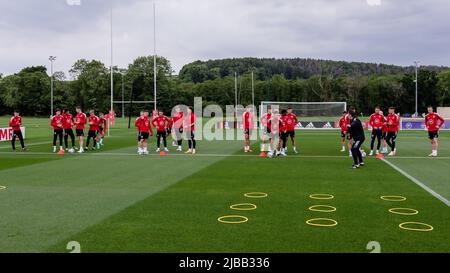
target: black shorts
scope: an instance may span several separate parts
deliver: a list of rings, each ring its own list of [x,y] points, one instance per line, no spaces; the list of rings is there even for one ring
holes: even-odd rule
[[[15,136],[20,139],[23,139],[22,131],[20,130],[14,130],[13,132],[13,136],[12,134],[13,138]]]
[[[383,134],[382,130],[380,129],[373,129],[372,132],[371,137],[372,135],[372,138],[380,137],[381,138]]]
[[[439,137],[439,132],[437,131],[433,132],[428,132],[429,136],[430,141],[431,140],[438,139]]]
[[[82,129],[76,129],[76,136],[79,137],[84,136],[84,130]]]
[[[157,132],[157,136],[159,137],[163,137],[163,138],[167,136],[167,135],[166,131],[162,131],[164,132]]]
[[[139,132],[138,135],[138,141],[144,140],[148,140],[149,138],[149,134],[150,136],[149,132]]]
[[[64,135],[73,135],[73,129],[64,129]]]
[[[266,128],[266,134],[269,135],[271,134],[271,128],[267,127]]]
[[[99,132],[101,134],[103,134],[104,130],[104,128],[103,127],[99,127],[98,133]]]
[[[290,130],[288,131],[287,131],[286,135],[287,133],[287,137],[295,137],[295,130]]]
[[[250,136],[252,134],[252,130],[250,129],[245,129],[244,131],[244,135],[246,135]]]
[[[279,137],[280,135],[280,139],[284,141],[288,139],[287,138],[289,134],[288,132],[280,132]]]
[[[63,129],[54,129],[54,135],[61,135],[62,137],[63,133]]]
[[[346,138],[347,137],[347,133],[342,131],[341,132],[341,138]]]
[[[396,132],[387,132],[386,140],[387,139],[391,139],[395,140],[397,138],[397,134],[399,133]]]
[[[97,131],[91,130],[89,130],[88,135],[88,137],[93,137],[94,139],[97,135]]]
[[[382,138],[384,141],[387,137],[387,132],[382,132]]]

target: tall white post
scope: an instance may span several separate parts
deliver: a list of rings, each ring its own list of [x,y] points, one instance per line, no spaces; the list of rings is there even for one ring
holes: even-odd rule
[[[50,117],[53,116],[54,112],[54,76],[53,67],[53,63],[56,59],[56,57],[54,56],[50,56],[49,59],[51,63],[51,96],[51,113]]]
[[[418,66],[419,62],[415,61],[415,117],[418,117]]]
[[[157,108],[157,66],[156,62],[157,60],[156,53],[157,55],[156,44],[156,4],[157,3],[153,2],[153,6],[154,32],[153,30],[154,38],[154,57],[153,55],[154,61],[153,59],[154,63],[154,109],[156,112]]]
[[[113,106],[114,94],[114,85],[113,66],[113,11],[112,0],[111,0],[110,15],[110,51],[111,49],[110,56],[110,75],[111,93],[111,97],[110,114],[112,114],[114,110]],[[108,136],[110,136],[110,123],[108,120]]]

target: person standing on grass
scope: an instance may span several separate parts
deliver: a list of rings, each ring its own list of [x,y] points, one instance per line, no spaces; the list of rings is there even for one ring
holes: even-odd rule
[[[372,156],[374,155],[374,148],[375,140],[377,140],[377,146],[376,155],[379,155],[381,146],[382,131],[383,125],[385,122],[385,118],[381,113],[380,115],[381,110],[379,105],[375,109],[375,113],[370,116],[370,118],[369,123],[372,128],[371,139],[371,151],[369,155]]]
[[[431,105],[428,108],[428,113],[425,117],[425,124],[428,131],[429,137],[430,141],[431,139],[432,153],[428,156],[433,157],[437,157],[438,155],[438,145],[439,131],[445,123],[445,120],[440,116],[436,113],[435,114],[434,109]]]
[[[338,123],[341,133],[341,137],[342,147],[341,152],[345,152],[346,150],[346,142],[348,138],[348,127],[347,125],[349,124],[348,119],[347,117],[348,113],[347,111],[343,111],[342,114],[342,116]]]
[[[53,128],[53,153],[57,153],[57,147],[56,145],[58,137],[60,146],[59,152],[63,150],[63,122],[64,118],[61,114],[61,110],[57,109],[55,114],[51,119],[50,123]]]
[[[280,141],[278,150],[277,155],[278,156],[282,155],[282,156],[286,157],[287,156],[286,152],[287,148],[288,134],[288,123],[287,125],[288,115],[287,110],[282,110],[280,119],[279,128]]]
[[[75,137],[72,127],[73,129],[74,123],[73,116],[67,108],[63,112],[63,119],[64,139],[64,143],[67,151],[68,151],[73,148],[72,153],[75,149],[76,151],[75,142]],[[68,140],[69,136],[71,139],[71,143],[72,145],[70,149],[68,145]]]
[[[78,136],[79,144],[79,148],[80,146],[78,153],[84,153],[84,148],[83,144],[84,136],[84,128],[87,121],[87,119],[86,114],[83,113],[81,107],[79,106],[76,107],[76,112],[77,114],[75,119],[76,133],[77,138]]]
[[[382,152],[384,154],[388,153],[388,145],[386,140],[387,138],[388,128],[386,120],[386,116],[385,118],[385,122],[383,123],[382,130],[382,141],[383,145]],[[384,114],[381,110],[380,113],[380,114],[384,116]]]
[[[188,141],[189,149],[186,153],[187,154],[196,154],[196,147],[195,132],[196,116],[193,112],[191,107],[190,106],[187,110],[187,114],[184,118],[184,128],[186,132],[188,137]]]
[[[387,125],[388,127],[388,131],[386,141],[388,145],[391,149],[391,151],[388,156],[396,156],[397,154],[396,141],[398,134],[400,122],[399,116],[395,113],[396,109],[395,107],[390,107],[389,110],[389,114],[386,120]]]
[[[291,141],[293,148],[293,150],[294,154],[298,154],[295,141],[295,129],[298,123],[298,119],[296,115],[293,112],[292,106],[287,109],[287,113],[285,121],[286,121],[287,129],[287,136],[285,137],[289,137]],[[285,149],[285,153],[287,153],[287,146]]]
[[[22,118],[21,118],[18,110],[17,109],[14,113],[13,117],[9,120],[9,125],[12,129],[12,138],[11,142],[13,151],[17,150],[16,149],[15,144],[16,138],[18,138],[20,142],[23,151],[24,150],[26,149],[24,142],[24,140],[21,129],[22,123]]]
[[[358,118],[355,112],[350,112],[350,116],[351,118],[350,123],[348,126],[348,130],[353,140],[352,148],[351,151],[354,162],[352,168],[355,169],[359,168],[364,165],[362,152],[361,151],[361,147],[365,140],[365,137],[364,128],[361,121]]]
[[[250,139],[251,137],[252,131],[254,128],[254,119],[253,112],[251,107],[248,107],[244,113],[242,119],[243,119],[244,139],[244,151],[245,153],[249,153],[253,152],[250,147],[251,143]]]
[[[265,126],[263,127],[266,129],[264,129],[262,142],[261,149],[262,152],[267,152],[271,153],[272,152],[272,148],[270,144],[271,140],[271,125],[270,121],[272,117],[272,109],[268,107],[267,112],[267,113],[263,115],[260,120],[261,127]]]
[[[156,152],[159,153],[161,150],[160,145],[161,147],[161,139],[163,140],[164,150],[164,152],[169,152],[169,151],[167,147],[167,129],[170,128],[170,120],[168,117],[164,115],[163,111],[159,111],[157,117],[153,119],[152,125],[157,129],[157,148]]]
[[[178,105],[175,109],[175,114],[171,117],[172,131],[173,145],[174,147],[178,147],[177,149],[178,153],[182,151],[182,144],[183,124],[183,118],[184,114],[179,106]]]
[[[135,122],[135,126],[137,127],[138,131],[138,154],[141,155],[147,155],[149,154],[148,149],[148,141],[149,137],[153,135],[153,133],[149,116],[149,110],[144,110],[146,111],[142,111],[140,117],[137,118]]]
[[[96,149],[97,141],[97,133],[99,129],[99,118],[95,115],[95,111],[93,110],[89,111],[90,115],[88,119],[88,122],[90,126],[88,134],[88,136],[86,144],[86,150],[89,150],[90,139],[92,138],[93,140],[93,145],[92,150],[94,150]]]
[[[99,150],[100,146],[104,146],[104,142],[103,144],[105,133],[106,133],[107,121],[104,115],[105,114],[101,112],[100,114],[99,112],[99,126],[97,143],[97,147]]]

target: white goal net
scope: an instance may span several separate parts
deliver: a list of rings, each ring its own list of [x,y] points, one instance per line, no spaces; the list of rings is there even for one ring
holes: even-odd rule
[[[337,123],[341,116],[343,111],[347,110],[347,102],[284,102],[262,101],[260,108],[260,115],[262,116],[267,113],[267,109],[277,110],[280,112],[289,108],[292,108],[294,114],[296,114],[299,120],[296,129],[337,129]]]

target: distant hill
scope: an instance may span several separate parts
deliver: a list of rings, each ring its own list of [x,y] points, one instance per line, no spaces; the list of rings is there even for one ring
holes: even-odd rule
[[[204,61],[198,61],[185,65],[180,72],[180,78],[186,81],[197,83],[215,79],[234,75],[234,73],[243,74],[254,71],[256,78],[260,80],[266,80],[277,74],[284,75],[286,79],[308,78],[314,75],[327,75],[336,76],[347,75],[351,76],[372,75],[384,75],[407,74],[414,73],[414,66],[406,66],[408,67],[384,64],[357,62],[352,62],[298,58],[286,59],[264,58],[234,58],[232,59],[224,59]],[[438,72],[449,69],[448,67],[438,66],[422,66],[421,69]]]

